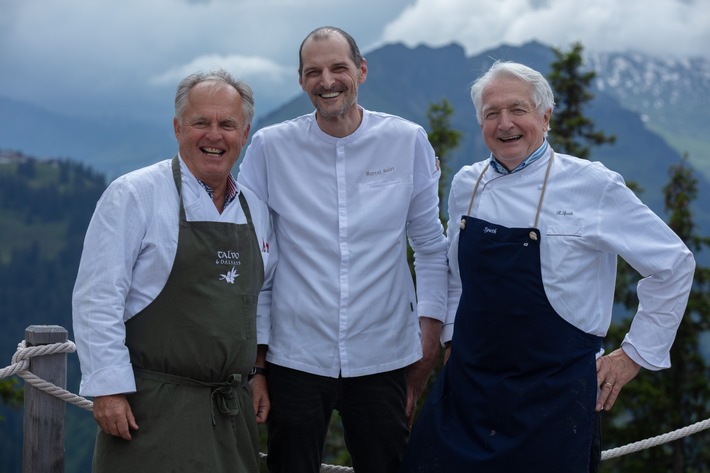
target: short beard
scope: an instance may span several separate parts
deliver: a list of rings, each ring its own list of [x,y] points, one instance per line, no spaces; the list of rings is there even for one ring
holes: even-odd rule
[[[342,107],[335,109],[324,110],[324,107],[319,106],[317,99],[313,100],[313,104],[316,109],[317,114],[321,117],[328,120],[333,120],[347,115],[352,108],[356,106],[356,97],[352,97],[347,101],[343,103]]]

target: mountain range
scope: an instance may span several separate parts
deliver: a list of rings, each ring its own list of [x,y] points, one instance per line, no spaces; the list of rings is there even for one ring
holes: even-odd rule
[[[684,61],[650,57],[634,53],[593,54],[585,58],[585,67],[594,69],[597,75],[591,91],[595,96],[584,113],[592,119],[597,129],[616,136],[616,143],[592,148],[590,159],[602,162],[642,188],[641,198],[660,215],[664,214],[662,188],[667,183],[669,165],[678,163],[686,153],[698,179],[699,198],[692,210],[702,234],[710,234],[710,210],[700,203],[710,198],[710,137],[704,129],[710,120],[710,62],[702,59]],[[484,159],[488,156],[469,94],[470,84],[497,60],[522,62],[548,76],[555,55],[550,47],[538,42],[530,42],[520,47],[502,46],[468,58],[462,47],[454,44],[439,48],[421,46],[410,48],[400,44],[387,45],[368,54],[368,76],[359,93],[359,102],[367,108],[395,113],[427,127],[427,105],[446,99],[454,109],[449,125],[463,134],[460,144],[448,158],[449,177],[464,165]],[[255,129],[309,112],[313,107],[304,93],[255,123]]]
[[[617,137],[616,143],[593,148],[590,159],[600,161],[643,189],[642,199],[657,212],[663,213],[662,187],[667,183],[669,165],[680,161],[685,153],[699,180],[699,202],[707,201],[710,191],[710,137],[705,130],[710,118],[710,61],[703,59],[672,59],[627,52],[585,54],[585,68],[595,70],[596,76],[591,92],[595,95],[585,112],[599,130]],[[366,108],[400,115],[428,127],[426,112],[430,104],[446,99],[454,109],[449,125],[462,133],[461,145],[451,152],[446,163],[451,175],[463,165],[486,158],[488,153],[482,140],[468,90],[472,82],[496,60],[510,60],[524,63],[547,75],[555,58],[552,48],[535,40],[520,46],[503,45],[469,57],[458,43],[436,48],[426,46],[408,47],[402,44],[388,44],[368,53],[368,78],[360,88],[359,101]],[[0,96],[0,149],[13,149],[29,155],[68,158],[87,164],[112,179],[125,172],[171,156],[175,151],[175,139],[168,119],[165,126],[132,123],[123,119],[95,119],[71,117],[46,111],[38,107]],[[312,106],[303,93],[255,121],[251,130],[313,111]],[[696,204],[696,219],[704,234],[710,233],[710,209]]]
[[[175,152],[175,139],[168,119],[163,127],[117,119],[95,120],[48,112],[39,107],[0,96],[0,171],[17,163],[31,164],[28,156],[62,158],[24,167],[17,182],[10,176],[0,182],[0,318],[0,353],[10,354],[27,324],[59,324],[71,329],[70,297],[83,235],[93,206],[105,185],[103,175],[112,177],[170,156]],[[644,188],[641,198],[659,213],[663,213],[662,187],[668,182],[668,167],[679,162],[686,151],[698,181],[700,195],[694,204],[694,216],[703,235],[710,235],[710,210],[706,204],[710,190],[710,137],[704,129],[710,121],[710,61],[666,59],[631,53],[585,55],[585,64],[597,72],[592,92],[596,96],[585,111],[599,130],[617,136],[616,144],[592,148],[592,157]],[[519,47],[502,46],[471,57],[457,44],[436,48],[422,46],[411,48],[401,44],[389,44],[367,54],[369,70],[367,80],[360,89],[359,102],[366,108],[397,114],[426,126],[428,105],[446,99],[454,109],[449,125],[462,133],[461,145],[450,153],[445,163],[451,175],[463,165],[488,157],[468,92],[471,83],[497,59],[522,62],[547,74],[555,57],[551,48],[535,41]],[[66,423],[67,471],[89,471],[95,422],[88,413],[69,406]],[[0,417],[6,417],[0,433],[0,456],[6,471],[20,471],[22,415],[0,405]],[[313,111],[308,98],[302,94],[260,118],[251,130]],[[76,393],[78,385],[78,361],[70,356],[69,389]],[[52,178],[59,192],[49,192],[44,182]],[[703,343],[705,357],[710,356],[710,336]],[[21,181],[28,185],[11,187]],[[80,163],[75,166],[64,159]]]

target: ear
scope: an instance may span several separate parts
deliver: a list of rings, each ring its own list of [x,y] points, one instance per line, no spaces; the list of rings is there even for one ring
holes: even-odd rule
[[[178,121],[177,117],[174,117],[173,123],[175,135],[179,142],[180,132],[180,125]]]
[[[368,69],[367,67],[367,63],[365,58],[363,58],[359,70],[360,68],[360,73],[358,79],[358,84],[361,84],[365,82],[367,74]]]
[[[242,146],[244,146],[247,142],[250,130],[251,124],[249,124],[245,129],[244,131],[242,143]]]
[[[549,129],[549,125],[551,117],[552,112],[552,108],[548,108],[543,115],[544,126],[543,131],[547,132]]]

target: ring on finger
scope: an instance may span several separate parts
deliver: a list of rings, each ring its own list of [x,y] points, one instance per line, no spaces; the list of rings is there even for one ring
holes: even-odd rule
[[[609,386],[611,389],[613,386],[614,385],[608,382],[605,382],[604,385]]]

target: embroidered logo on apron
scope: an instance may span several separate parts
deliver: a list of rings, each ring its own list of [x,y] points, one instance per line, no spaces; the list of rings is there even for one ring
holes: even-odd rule
[[[236,270],[233,266],[230,271],[225,274],[220,274],[220,280],[225,280],[226,282],[230,284],[234,284],[235,280],[239,275]]]

